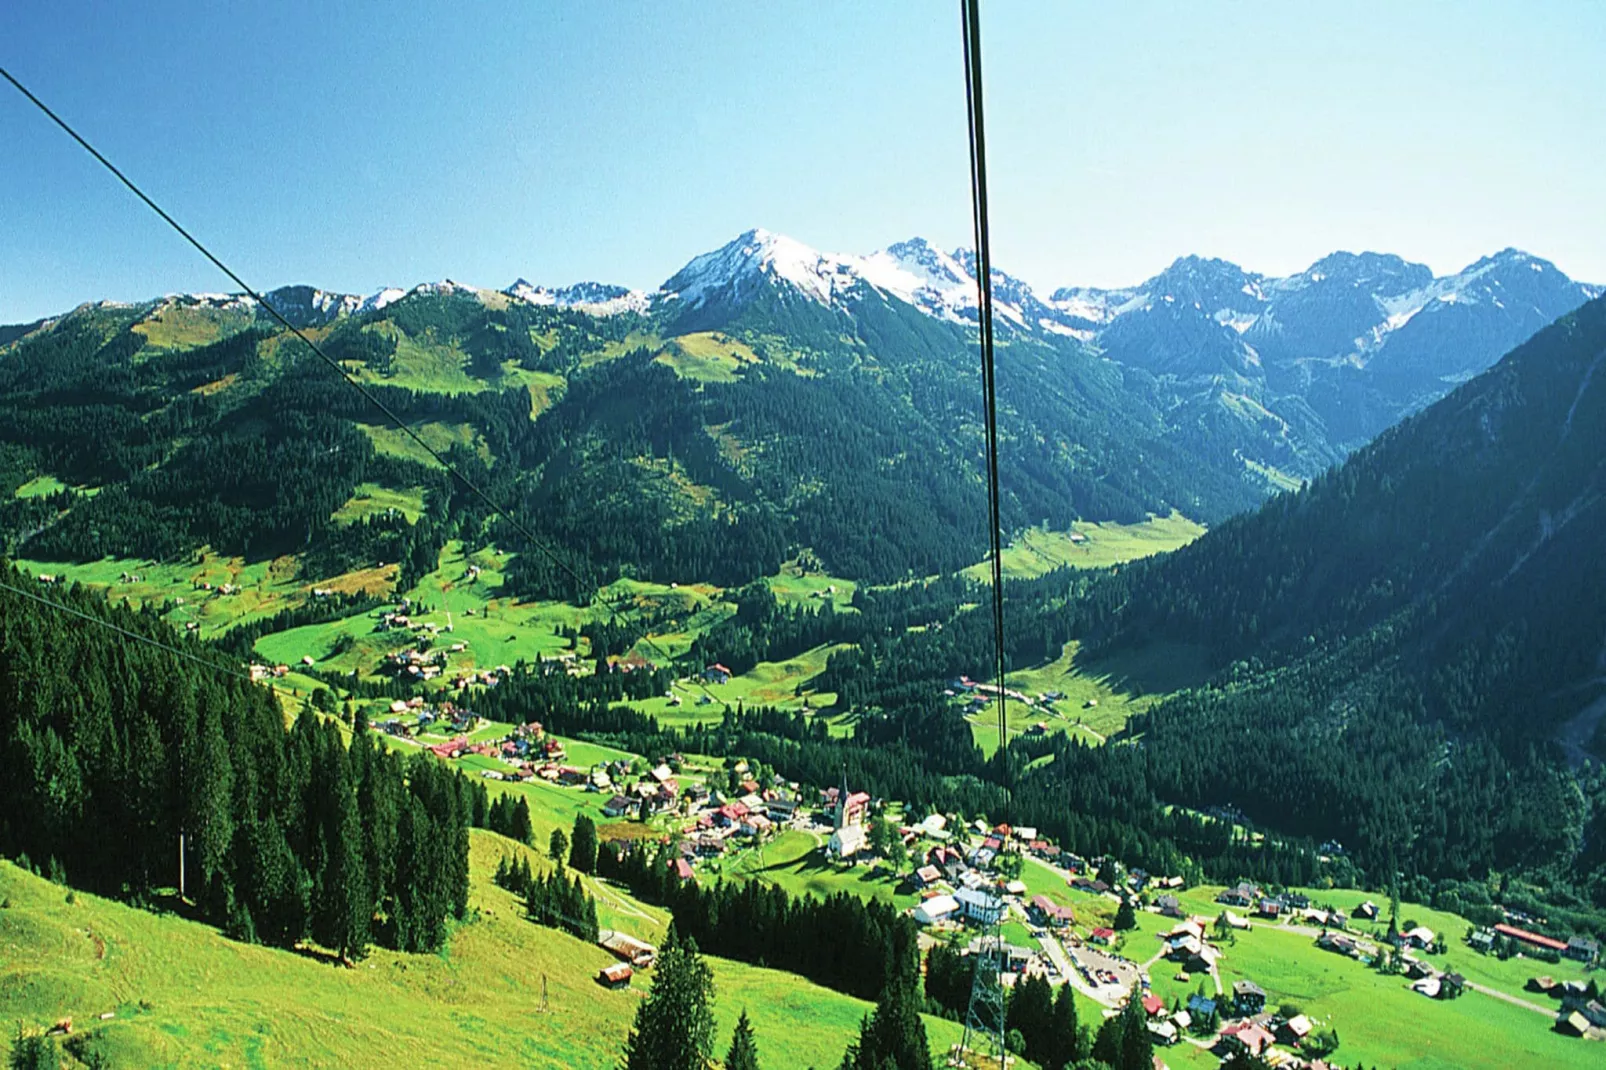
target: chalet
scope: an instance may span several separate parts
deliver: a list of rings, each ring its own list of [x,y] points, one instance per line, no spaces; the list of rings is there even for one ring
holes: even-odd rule
[[[1437,935],[1430,929],[1424,926],[1418,926],[1401,934],[1403,943],[1418,949],[1426,950],[1434,945]]]
[[[1587,963],[1594,962],[1599,956],[1600,947],[1597,941],[1580,936],[1573,936],[1568,941],[1565,949],[1561,952],[1566,957]]]
[[[1264,1011],[1267,997],[1265,991],[1252,981],[1244,980],[1233,983],[1233,996],[1234,1008],[1240,1016],[1249,1017],[1260,1014]]]
[[[689,862],[683,858],[677,858],[670,861],[669,867],[678,881],[685,881],[693,879],[694,872]]]
[[[1565,1035],[1584,1037],[1590,1035],[1591,1027],[1587,1019],[1578,1011],[1567,1011],[1563,1010],[1558,1016],[1555,1027],[1556,1031]]]
[[[1150,993],[1142,996],[1141,1004],[1146,1014],[1151,1017],[1162,1014],[1165,1008],[1164,1002],[1156,995]]]
[[[966,919],[984,925],[994,925],[1001,917],[1003,910],[1002,900],[982,890],[967,888],[959,891],[954,897]]]
[[[916,887],[928,887],[937,883],[942,879],[942,871],[935,866],[928,864],[917,869],[913,876],[913,882]]]
[[[1074,913],[1071,908],[1054,903],[1045,896],[1039,895],[1030,900],[1029,913],[1039,924],[1056,929],[1068,927],[1074,923]]]
[[[922,925],[935,924],[949,919],[962,908],[955,897],[946,895],[936,895],[927,899],[914,909],[913,916],[915,921]]]
[[[1217,1005],[1215,1000],[1196,993],[1189,998],[1186,1009],[1191,1019],[1208,1019],[1216,1013]]]
[[[947,818],[940,814],[933,814],[928,816],[915,827],[921,835],[938,840],[947,840],[950,836],[946,829]]]
[[[1101,945],[1109,945],[1114,941],[1116,933],[1112,929],[1105,927],[1100,927],[1092,930],[1089,935],[1089,942]]]
[[[1525,990],[1542,994],[1551,994],[1557,986],[1555,979],[1547,975],[1529,978],[1525,985]]]
[[[1156,1045],[1170,1046],[1176,1044],[1180,1039],[1179,1031],[1176,1025],[1170,1022],[1162,1021],[1152,1021],[1147,1024],[1147,1029]],[[1156,1065],[1164,1065],[1157,1062]]]
[[[1254,905],[1259,897],[1259,889],[1254,885],[1244,882],[1232,888],[1226,889],[1216,897],[1216,901],[1224,905],[1246,908]]]
[[[1424,976],[1416,981],[1410,986],[1413,991],[1433,999],[1440,998],[1442,985],[1440,979],[1435,976]]]
[[[1311,902],[1309,897],[1301,893],[1288,891],[1280,897],[1287,908],[1297,910],[1309,909]]]
[[[1224,1027],[1221,1032],[1221,1040],[1215,1049],[1226,1055],[1236,1052],[1245,1052],[1254,1056],[1259,1056],[1275,1042],[1275,1037],[1262,1026],[1250,1021],[1241,1021]]]
[[[618,963],[605,967],[598,972],[596,979],[598,983],[608,988],[621,988],[629,986],[633,975],[633,970],[631,966],[625,963]]]
[[[1183,914],[1178,896],[1167,894],[1159,897],[1157,901],[1158,910],[1164,916],[1174,918],[1182,918]]]
[[[1262,918],[1274,919],[1278,918],[1282,912],[1283,904],[1279,899],[1267,897],[1260,900],[1256,911]]]
[[[1567,950],[1568,944],[1562,941],[1506,924],[1498,924],[1493,928],[1497,934],[1528,945],[1561,954]]]
[[[766,802],[766,811],[771,820],[780,823],[789,822],[795,817],[798,806],[797,800],[778,796]]]
[[[1463,994],[1466,983],[1464,976],[1454,971],[1444,973],[1440,978],[1441,982],[1440,998],[1447,999],[1459,998]]]
[[[1356,907],[1355,916],[1358,918],[1368,920],[1376,920],[1379,915],[1379,908],[1376,903],[1369,900]]]
[[[561,766],[558,770],[558,781],[567,786],[578,786],[584,784],[588,779],[588,771],[572,766]]]
[[[1301,1014],[1289,1019],[1279,1026],[1277,1032],[1277,1039],[1293,1046],[1300,1046],[1312,1032],[1313,1026],[1308,1016]]]
[[[732,671],[718,662],[707,666],[703,671],[702,676],[705,681],[717,684],[725,684],[731,679]]]
[[[634,811],[636,807],[635,802],[626,795],[615,794],[603,808],[602,812],[605,817],[616,818],[624,816]]]
[[[1316,946],[1321,949],[1347,955],[1353,955],[1357,949],[1356,940],[1346,935],[1329,931],[1323,931],[1316,940]]]
[[[1563,1011],[1580,1014],[1591,1026],[1598,1030],[1606,1030],[1606,1005],[1598,999],[1589,999],[1582,995],[1566,997],[1563,1001]]]

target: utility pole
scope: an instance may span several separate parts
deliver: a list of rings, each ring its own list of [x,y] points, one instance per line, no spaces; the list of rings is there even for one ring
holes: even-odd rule
[[[178,837],[178,885],[179,897],[182,903],[185,897],[185,836],[182,830]]]

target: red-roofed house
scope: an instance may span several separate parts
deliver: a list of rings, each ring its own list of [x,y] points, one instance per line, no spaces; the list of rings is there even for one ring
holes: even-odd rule
[[[694,872],[689,862],[684,858],[675,858],[670,863],[670,867],[677,879],[684,881],[693,879]]]
[[[719,663],[715,663],[706,667],[702,674],[704,679],[712,683],[721,684],[727,683],[732,675],[731,670]]]
[[[1226,1026],[1221,1032],[1222,1044],[1230,1047],[1239,1046],[1253,1055],[1259,1055],[1274,1043],[1275,1037],[1263,1027],[1246,1020]]]
[[[1160,1014],[1165,1010],[1165,1004],[1160,998],[1151,993],[1142,997],[1141,1004],[1146,1014],[1152,1016]]]
[[[1093,929],[1089,935],[1090,942],[1107,945],[1111,943],[1115,937],[1115,933],[1113,929],[1103,927]]]
[[[1062,928],[1074,923],[1074,913],[1072,909],[1053,902],[1043,895],[1037,895],[1030,901],[1030,913],[1042,924],[1055,928]]]

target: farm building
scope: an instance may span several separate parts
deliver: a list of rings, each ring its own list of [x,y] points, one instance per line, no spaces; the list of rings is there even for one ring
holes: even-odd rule
[[[653,946],[621,932],[610,930],[601,930],[597,944],[625,962],[639,968],[649,967],[654,960],[656,952]]]
[[[629,986],[633,973],[632,967],[624,963],[618,963],[599,970],[596,978],[597,982],[607,988],[620,988]]]
[[[1498,934],[1528,945],[1560,953],[1566,952],[1568,946],[1566,942],[1512,926],[1508,924],[1499,924],[1494,927],[1494,931]]]

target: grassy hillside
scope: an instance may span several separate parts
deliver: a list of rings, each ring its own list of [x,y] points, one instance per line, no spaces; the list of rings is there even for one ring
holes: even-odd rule
[[[591,980],[613,957],[597,948],[522,920],[513,899],[487,879],[507,841],[476,831],[473,835],[473,920],[458,927],[441,955],[413,956],[378,950],[354,969],[341,969],[307,956],[237,944],[205,926],[78,894],[69,902],[62,888],[0,862],[0,1018],[41,1026],[71,1014],[77,1032],[92,1031],[114,1066],[481,1066],[590,1067],[614,1063],[642,990],[606,991]],[[868,1005],[779,972],[714,959],[721,1047],[744,1006],[753,1020],[767,1066],[834,1066]],[[931,1020],[927,1025],[935,1047],[946,1048],[959,1034],[954,1024]],[[641,935],[657,935],[658,924],[638,918]],[[540,1012],[542,976],[547,982],[548,1011]]]

